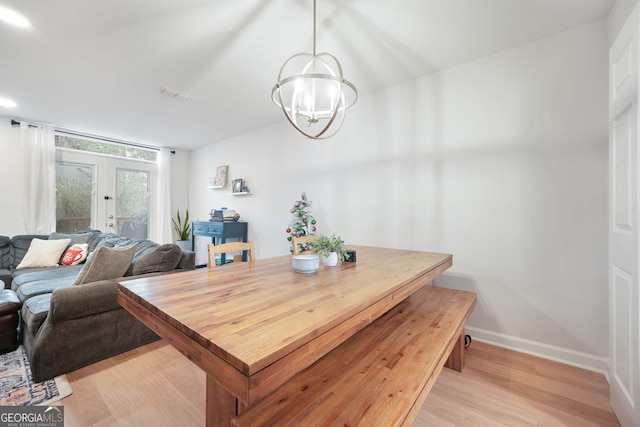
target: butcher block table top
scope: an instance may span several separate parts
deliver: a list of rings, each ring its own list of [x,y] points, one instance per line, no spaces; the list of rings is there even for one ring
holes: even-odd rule
[[[326,354],[432,280],[452,265],[452,256],[448,254],[357,246],[348,247],[357,250],[357,263],[346,262],[334,267],[320,266],[315,274],[302,274],[294,272],[291,266],[291,256],[282,256],[245,263],[233,263],[211,269],[201,269],[180,273],[130,280],[119,284],[119,302],[126,309],[179,350],[207,373],[207,425],[226,425],[233,416],[260,399]],[[234,410],[220,398],[220,394],[236,398]],[[221,421],[213,421],[214,413]]]

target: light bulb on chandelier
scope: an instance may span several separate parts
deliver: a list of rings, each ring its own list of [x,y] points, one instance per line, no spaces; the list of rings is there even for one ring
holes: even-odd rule
[[[278,81],[273,88],[271,96],[274,103],[281,108],[290,123],[302,134],[313,139],[325,139],[331,137],[341,128],[344,121],[346,109],[355,103],[357,99],[357,91],[354,85],[343,77],[342,68],[337,58],[328,53],[322,53],[316,54],[316,0],[314,0],[313,54],[301,53],[292,56],[283,65],[278,76]]]

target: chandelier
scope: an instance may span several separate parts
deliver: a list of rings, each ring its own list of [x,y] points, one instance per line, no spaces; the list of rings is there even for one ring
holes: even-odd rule
[[[291,56],[284,64],[280,70],[278,77],[278,81],[273,88],[271,96],[274,103],[281,108],[287,119],[300,133],[309,138],[316,139],[325,139],[331,137],[342,127],[346,109],[354,104],[357,99],[357,91],[354,85],[343,77],[342,67],[337,59],[329,53],[316,53],[316,0],[314,0],[313,23],[313,54],[301,53]]]

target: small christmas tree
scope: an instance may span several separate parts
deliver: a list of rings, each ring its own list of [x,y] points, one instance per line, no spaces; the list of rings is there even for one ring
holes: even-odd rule
[[[301,200],[296,201],[290,211],[293,215],[293,218],[286,231],[289,235],[287,239],[290,243],[293,237],[297,237],[309,235],[314,235],[316,231],[316,221],[311,212],[311,207],[312,202],[307,200],[305,192],[303,192],[301,196]],[[309,244],[300,244],[300,250],[303,251],[309,249]],[[289,252],[293,252],[293,248],[291,248]]]

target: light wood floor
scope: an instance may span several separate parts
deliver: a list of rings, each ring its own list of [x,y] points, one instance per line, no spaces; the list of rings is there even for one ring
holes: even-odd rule
[[[466,354],[466,366],[462,373],[444,369],[414,423],[414,427],[431,426],[439,427],[482,426],[620,426],[609,406],[609,386],[602,375],[474,341]],[[74,394],[58,402],[64,406],[67,427],[112,426],[177,426],[181,427],[205,426],[205,374],[173,348],[161,340],[146,346],[67,374]]]
[[[454,427],[467,426],[481,427],[486,426],[540,426],[593,427],[620,426],[609,405],[609,386],[603,375],[509,350],[473,341],[467,350],[465,369],[460,373],[447,369],[443,370],[414,423],[414,427],[421,426]]]

